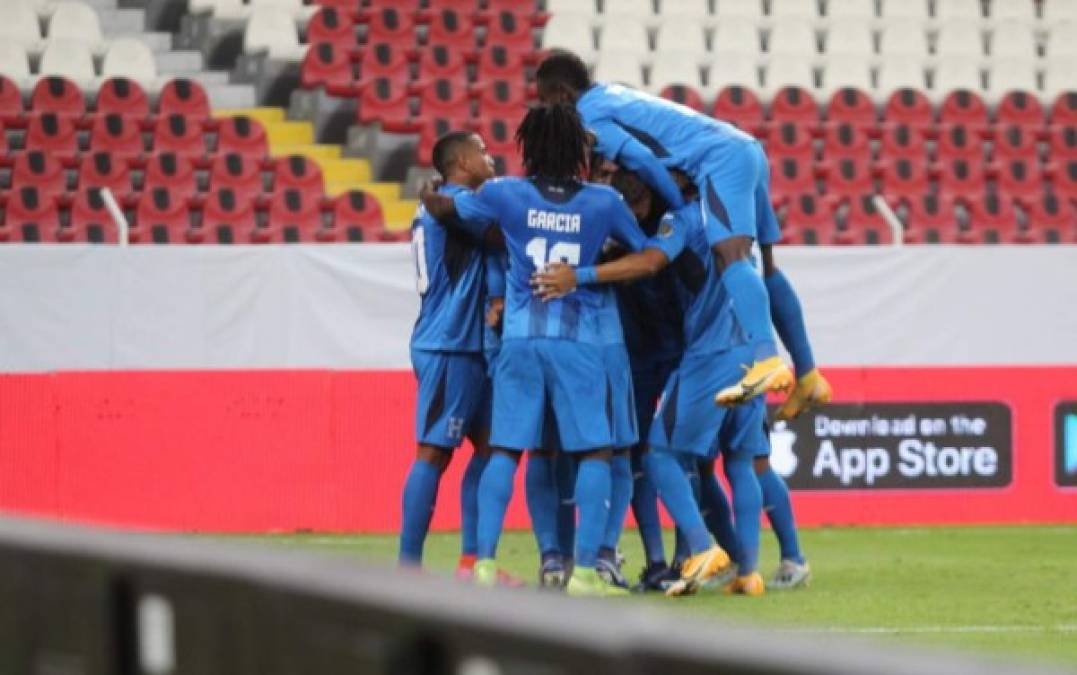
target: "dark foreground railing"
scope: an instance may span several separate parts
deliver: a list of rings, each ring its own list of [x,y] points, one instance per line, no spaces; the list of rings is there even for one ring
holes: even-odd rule
[[[346,673],[501,675],[720,673],[741,674],[842,674],[1009,673],[1027,675],[1034,668],[971,660],[889,645],[883,646],[831,636],[811,637],[731,626],[699,618],[693,611],[663,611],[627,601],[588,602],[529,591],[483,591],[443,579],[268,547],[228,544],[180,536],[140,535],[0,518],[0,675],[130,675],[134,674],[251,675]]]

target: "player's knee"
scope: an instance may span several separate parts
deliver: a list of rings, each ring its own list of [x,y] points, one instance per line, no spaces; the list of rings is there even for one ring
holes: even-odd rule
[[[444,471],[451,459],[452,455],[452,449],[439,447],[425,444],[419,444],[417,451],[417,459],[425,461],[436,467],[440,471]]]
[[[734,236],[717,242],[712,245],[712,250],[715,256],[719,268],[723,270],[737,261],[749,258],[751,253],[752,238],[745,236]]]

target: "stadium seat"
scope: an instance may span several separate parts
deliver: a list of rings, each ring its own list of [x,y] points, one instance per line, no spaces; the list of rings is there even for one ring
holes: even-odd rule
[[[928,151],[924,133],[924,127],[910,125],[902,123],[884,125],[880,146],[880,159],[892,159],[905,158],[920,162],[928,162]]]
[[[983,99],[976,92],[966,89],[956,89],[946,95],[939,108],[939,123],[944,126],[953,125],[959,125],[965,127],[968,132],[975,134],[983,132],[989,125],[989,116],[987,107]]]
[[[202,85],[197,81],[185,78],[177,78],[166,83],[158,98],[158,112],[160,116],[165,117],[175,114],[181,115],[196,121],[201,121],[210,118],[210,106],[208,96]]]
[[[1035,59],[1038,55],[1035,39],[1031,25],[1022,21],[1006,20],[999,22],[993,22],[990,38],[990,56],[994,59],[1010,59],[1018,61],[1030,61]]]
[[[902,88],[890,94],[884,106],[883,115],[884,124],[891,125],[898,124],[921,130],[931,127],[934,123],[934,110],[931,103],[923,92],[915,88]]]
[[[69,223],[58,230],[58,239],[62,242],[103,244],[102,243],[116,244],[118,240],[118,230],[106,206],[99,187],[88,187],[79,191],[71,202]]]
[[[1044,108],[1037,96],[1027,91],[1012,91],[1003,96],[996,109],[996,121],[998,125],[1013,125],[1023,127],[1030,130],[1037,130],[1043,128],[1046,122]]]
[[[507,79],[518,78],[520,73],[524,72],[524,58],[520,52],[501,46],[493,46],[479,51],[476,67],[477,81],[481,82],[490,79]]]
[[[734,53],[756,55],[761,51],[761,43],[756,22],[749,18],[741,16],[728,16],[722,15],[717,24],[714,35],[713,51],[718,54],[718,64],[722,64],[722,55]]]
[[[659,96],[668,100],[678,103],[698,112],[706,113],[706,104],[699,90],[692,87],[678,84],[664,85],[658,92]]]
[[[764,123],[764,113],[762,105],[752,87],[732,86],[722,90],[715,100],[712,113],[715,118],[732,123],[750,133],[757,134]]]
[[[472,121],[468,117],[458,118],[434,117],[423,115],[416,119],[419,127],[419,139],[416,151],[417,164],[422,167],[431,167],[432,151],[439,138],[451,131],[462,129],[468,127]],[[488,146],[488,152],[493,153]]]
[[[201,226],[194,232],[195,236],[209,242],[222,244],[245,243],[250,241],[257,223],[253,202],[227,188],[211,191],[204,205]]]
[[[322,228],[321,204],[319,200],[299,189],[289,188],[274,193],[270,206],[268,223],[267,227],[256,227],[252,232],[251,239],[252,243],[310,243],[318,240],[318,233]]]
[[[269,7],[282,9],[288,12],[297,23],[302,24],[308,23],[317,10],[317,6],[309,6],[305,4],[305,0],[248,0],[252,14]]]
[[[772,55],[781,54],[795,55],[802,59],[813,56],[818,52],[816,34],[811,24],[795,17],[783,17],[774,19],[767,38],[767,52]],[[802,5],[815,4],[802,2],[803,0],[794,0]]]
[[[145,150],[141,130],[137,121],[114,113],[96,115],[91,132],[89,147],[90,152],[108,153],[123,161],[127,161],[140,158]]]
[[[255,160],[260,160],[269,155],[268,139],[265,128],[258,120],[244,115],[238,115],[221,119],[218,128],[215,153],[238,153]]]
[[[168,188],[174,190],[177,195],[194,195],[198,190],[198,184],[193,162],[189,157],[170,152],[159,152],[150,156],[143,175],[141,191],[148,192],[158,188]]]
[[[783,121],[772,126],[769,131],[766,148],[769,155],[777,158],[792,157],[811,162],[814,155],[814,144],[812,136],[808,128],[800,122],[794,121]]]
[[[849,18],[841,18],[830,22],[825,33],[824,44],[825,51],[832,61],[837,54],[848,58],[855,56],[868,59],[873,55],[874,49],[871,26],[867,19]]]
[[[480,83],[475,87],[474,92],[478,102],[478,114],[479,118],[492,117],[500,117],[508,119],[521,119],[525,113],[528,100],[527,90],[523,82],[519,79],[489,80]]]
[[[877,111],[874,103],[868,94],[855,88],[843,88],[831,95],[826,108],[826,118],[832,124],[848,124],[864,130],[874,128],[877,123]]]
[[[1045,57],[1050,60],[1059,60],[1077,57],[1077,16],[1058,24],[1050,23],[1051,28],[1046,42]]]
[[[595,44],[591,24],[591,18],[586,14],[577,12],[575,13],[558,13],[553,15],[545,26],[540,45],[543,50],[561,48],[573,51],[588,63],[593,63],[595,56]],[[643,45],[636,45],[636,49],[641,49]]]
[[[337,49],[346,53],[358,47],[358,39],[354,22],[347,12],[335,7],[321,7],[312,17],[307,26],[307,42],[313,45],[327,43],[331,44]]]
[[[1022,24],[1029,25],[1036,21],[1035,2],[1030,2],[1007,0],[992,0],[989,11],[992,22],[997,24],[1001,22],[1018,22]]]
[[[730,87],[742,87],[756,92],[760,91],[759,72],[755,55],[735,54],[722,55],[719,60],[710,64],[707,91],[717,92]]]
[[[1041,243],[1077,243],[1077,214],[1071,201],[1061,199],[1049,192],[1044,192],[1039,197],[1024,204],[1027,210],[1029,226],[1027,230],[1027,236],[1029,240]]]
[[[77,121],[83,117],[86,111],[86,104],[81,88],[70,80],[59,76],[41,78],[34,87],[30,99],[30,108],[33,113],[54,113],[62,117]]]
[[[25,54],[26,51],[38,49],[42,40],[41,27],[36,13],[28,7],[19,3],[3,2],[0,6],[0,42],[16,47]]]
[[[1045,64],[1042,90],[1044,99],[1053,100],[1065,93],[1073,91],[1077,88],[1073,80],[1073,73],[1077,71],[1077,55],[1049,60]]]
[[[936,154],[940,161],[945,161],[957,158],[973,161],[982,161],[984,153],[982,144],[973,127],[959,121],[954,123],[943,126],[939,129]]]
[[[246,54],[266,53],[270,59],[300,62],[305,55],[307,46],[300,44],[297,27],[292,14],[281,8],[270,6],[262,6],[254,9],[244,31],[243,50]]]
[[[322,171],[318,164],[306,156],[299,154],[276,158],[274,164],[274,178],[273,187],[274,191],[278,191],[290,189],[300,189],[310,196],[321,198],[325,191],[324,181]]]
[[[852,158],[866,163],[870,163],[872,151],[871,139],[866,127],[846,122],[831,122],[826,128],[823,149],[823,157],[830,159],[841,157],[846,158]]]
[[[488,12],[506,12],[515,14],[519,16],[529,16],[535,13],[536,9],[536,0],[486,0],[485,4]]]
[[[472,18],[463,12],[450,8],[442,8],[431,13],[430,20],[427,25],[426,44],[454,44],[459,50],[471,51],[475,46],[475,28]]]
[[[954,55],[941,59],[935,71],[932,95],[936,101],[941,101],[954,91],[967,90],[979,95],[983,94],[983,82],[979,62],[974,58]]]
[[[535,50],[534,38],[528,18],[506,11],[500,11],[487,24],[484,46],[486,50],[500,48],[510,52],[521,53],[529,53]]]
[[[190,119],[182,114],[175,113],[159,117],[154,129],[153,153],[170,152],[188,157],[192,159],[202,159],[206,154],[206,145],[200,121],[196,119]]]
[[[754,19],[760,19],[763,15],[763,6],[761,0],[716,0],[716,13],[719,19],[719,22],[731,16],[744,17]]]
[[[890,227],[882,216],[877,210],[873,199],[874,195],[869,193],[857,195],[851,195],[843,201],[847,207],[843,221],[839,223],[835,236],[835,243],[846,245],[886,245],[892,243],[892,233]]]
[[[774,20],[786,18],[799,19],[806,23],[817,20],[819,17],[818,12],[819,6],[817,2],[806,2],[803,0],[770,0],[769,14]]]
[[[644,89],[643,67],[638,57],[634,51],[607,51],[601,53],[598,58],[598,62],[594,70],[594,80],[601,82],[621,84],[638,89]]]
[[[888,22],[894,19],[908,19],[917,20],[923,23],[929,19],[928,4],[927,0],[880,0],[881,6],[881,17]]]
[[[935,3],[935,18],[940,21],[945,21],[951,19],[956,19],[972,23],[977,22],[983,18],[982,9],[980,0],[946,0],[942,2]],[[895,2],[895,0],[885,0],[889,3]]]
[[[993,146],[993,157],[998,160],[1019,159],[1036,161],[1038,157],[1038,146],[1036,130],[1032,127],[1026,127],[1014,124],[1004,126],[1000,123],[996,128]]]
[[[988,193],[977,198],[968,200],[966,204],[969,211],[969,230],[962,233],[961,238],[971,243],[997,244],[1002,243],[1017,243],[1019,239],[1019,231],[1016,212],[1010,199],[993,193]]]
[[[305,89],[324,88],[330,95],[347,97],[356,95],[356,75],[348,52],[331,43],[315,43],[308,51],[300,67],[300,86]]]
[[[649,46],[649,40],[646,26],[639,20],[631,16],[613,15],[606,20],[599,33],[598,43],[600,52],[617,52],[647,53]]]
[[[888,20],[883,26],[880,34],[879,53],[885,56],[906,55],[921,59],[929,53],[927,37],[923,24],[919,21],[907,19]]]
[[[771,196],[780,201],[792,195],[815,193],[817,189],[811,160],[807,159],[794,157],[772,157],[770,159]]]
[[[32,186],[39,188],[43,194],[54,195],[63,193],[67,187],[67,181],[63,166],[53,154],[42,151],[33,150],[15,154],[10,181],[11,187]]]
[[[826,174],[825,190],[828,195],[835,195],[842,196],[874,192],[873,179],[869,163],[861,158],[845,156],[822,161],[820,166]]]
[[[774,123],[795,122],[801,124],[810,129],[818,125],[820,121],[820,112],[817,102],[807,89],[795,86],[786,86],[775,94],[770,106],[770,118]]]
[[[939,29],[935,47],[935,54],[940,57],[967,57],[978,59],[984,56],[983,38],[978,24],[962,19],[945,23]]]
[[[591,20],[598,14],[595,0],[545,0],[545,11],[551,14],[562,14],[568,12],[577,12]]]
[[[435,43],[430,45],[419,53],[417,82],[431,82],[437,80],[448,80],[457,82],[466,86],[468,80],[466,54],[456,46],[442,43]]]
[[[1006,59],[994,62],[988,75],[989,84],[987,96],[989,101],[997,104],[1009,93],[1015,91],[1035,92],[1038,88],[1037,74],[1035,62],[1029,59],[1021,60]]]
[[[122,200],[132,192],[131,174],[130,169],[126,161],[107,152],[97,152],[82,157],[79,167],[78,176],[78,186],[80,190],[91,187],[98,188],[107,188],[113,193],[117,200]]]
[[[982,195],[986,188],[984,172],[982,163],[978,161],[960,157],[944,161],[940,159],[938,163],[940,169],[939,188],[940,192],[956,198],[976,199]]]
[[[1077,91],[1060,94],[1054,98],[1050,108],[1050,125],[1055,126],[1068,125],[1077,126]]]
[[[821,90],[826,98],[831,98],[840,90],[846,88],[857,89],[864,92],[871,91],[873,87],[870,66],[865,55],[838,55],[827,63],[822,72],[822,85]]]
[[[1045,24],[1052,25],[1065,21],[1077,21],[1077,6],[1069,0],[1042,0],[1042,5],[1043,19]]]
[[[91,50],[95,50],[102,44],[104,40],[98,15],[94,8],[87,4],[75,1],[65,1],[58,4],[52,13],[48,23],[47,37],[50,45],[61,44],[69,45],[76,43]]]
[[[690,63],[704,62],[707,51],[704,29],[697,17],[689,16],[673,16],[664,18],[656,33],[655,50],[656,58],[660,58],[664,53],[674,53],[681,54],[683,58],[690,59]]]
[[[783,210],[782,233],[782,241],[791,244],[814,245],[828,245],[833,243],[836,226],[833,213],[824,200],[810,193],[792,195]]]
[[[712,18],[711,9],[709,0],[659,0],[659,14],[666,19],[673,17],[690,17],[702,23],[710,22]]]
[[[120,38],[111,41],[104,58],[101,70],[102,76],[106,78],[115,77],[124,77],[137,82],[145,89],[155,89],[157,81],[157,69],[155,57],[149,46],[143,41],[132,38]]]
[[[906,243],[921,244],[953,244],[959,241],[959,233],[953,199],[946,195],[920,193],[907,196],[903,202],[906,207],[905,231],[904,236]]]
[[[363,124],[380,123],[385,130],[391,132],[407,131],[411,129],[412,116],[407,88],[404,84],[385,77],[371,79],[364,79],[359,86],[358,121]]]
[[[996,176],[998,191],[1002,194],[1025,201],[1033,200],[1043,190],[1044,178],[1036,158],[1027,158],[1013,157],[998,160],[992,167]]]
[[[420,95],[420,118],[441,118],[459,120],[467,120],[471,115],[471,102],[466,82],[456,82],[446,79],[441,79],[427,84],[422,89]]]
[[[98,115],[105,114],[116,114],[135,120],[146,120],[150,113],[150,104],[148,95],[142,87],[136,81],[121,77],[106,79],[98,89],[94,106]]]
[[[367,43],[361,54],[360,72],[364,81],[381,78],[388,79],[398,84],[406,84],[411,80],[410,63],[407,50],[389,42]]]
[[[617,0],[617,2],[604,2],[603,7],[603,13],[598,16],[599,20],[607,23],[613,19],[624,16],[630,17],[637,20],[646,22],[654,19],[654,3],[650,0]]]
[[[246,200],[253,200],[258,198],[264,190],[264,183],[259,162],[249,157],[239,153],[232,152],[224,154],[218,154],[213,161],[210,172],[210,190],[215,191],[229,188],[238,198]]]
[[[880,100],[888,100],[894,92],[905,89],[922,91],[926,88],[924,71],[922,63],[918,59],[903,55],[884,55],[881,60],[877,75],[876,94]]]
[[[91,51],[82,43],[77,41],[50,41],[41,58],[39,72],[42,76],[62,76],[72,81],[85,90],[91,89],[97,78]]]
[[[914,199],[929,192],[929,179],[923,158],[898,157],[893,159],[880,162],[878,166],[882,173],[882,181],[881,192],[887,199],[898,198],[907,198]]]
[[[243,0],[188,0],[188,11],[195,15],[206,14],[211,15],[214,19],[231,20],[246,20],[249,15],[249,6],[244,4]]]
[[[1077,200],[1077,159],[1067,159],[1050,163],[1048,169],[1054,193],[1061,198],[1071,200]]]
[[[0,125],[17,126],[23,123],[26,109],[20,88],[13,80],[0,75]]]
[[[32,185],[24,185],[9,194],[5,208],[5,215],[3,223],[0,227],[0,240],[25,243],[56,243],[60,224],[59,211],[54,197]]]
[[[1066,126],[1056,125],[1051,128],[1050,134],[1049,155],[1052,160],[1077,158],[1077,126]]]
[[[826,4],[827,16],[831,24],[845,19],[872,20],[876,18],[876,4],[874,0],[843,0],[840,2],[831,2]]]
[[[29,117],[24,144],[27,150],[37,150],[45,152],[66,162],[75,158],[79,154],[78,134],[76,126],[71,119],[52,113],[44,113]]]
[[[137,204],[135,219],[129,230],[129,241],[133,244],[184,244],[189,242],[189,234],[191,222],[189,204],[181,191],[161,186],[143,192]]]
[[[0,77],[18,87],[29,84],[31,77],[28,56],[21,46],[0,41]]]

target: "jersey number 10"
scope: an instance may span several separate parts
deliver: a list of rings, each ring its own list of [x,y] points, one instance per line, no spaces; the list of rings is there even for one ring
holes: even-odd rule
[[[554,243],[552,247],[548,247],[548,240],[544,237],[537,237],[530,240],[525,247],[525,252],[531,259],[536,269],[543,269],[547,264],[558,263],[563,263],[573,266],[579,266],[581,247],[579,243],[562,241]]]

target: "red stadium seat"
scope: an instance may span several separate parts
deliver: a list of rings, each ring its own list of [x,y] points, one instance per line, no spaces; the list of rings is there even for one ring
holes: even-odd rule
[[[246,200],[256,199],[264,190],[264,186],[260,164],[257,160],[235,152],[217,155],[212,164],[210,174],[210,190],[215,191],[228,188],[233,191],[237,197]]]
[[[6,203],[4,220],[0,230],[0,240],[29,243],[53,243],[57,241],[60,218],[54,195],[49,194],[32,185],[23,185],[9,195]]]
[[[1052,104],[1050,112],[1050,122],[1051,126],[1066,125],[1072,126],[1077,125],[1077,92],[1071,92],[1061,93]]]
[[[719,93],[715,101],[712,113],[715,118],[734,124],[746,132],[758,135],[764,124],[764,114],[762,105],[756,93],[747,87],[737,86],[732,86],[724,89]]]
[[[511,11],[503,11],[490,12],[484,47],[488,49],[500,47],[506,50],[521,53],[532,53],[535,49],[535,42],[533,37],[530,17],[517,14]]]
[[[979,198],[984,192],[986,188],[983,167],[981,161],[962,158],[956,158],[944,162],[940,160],[939,167],[941,171],[939,184],[939,188],[942,193],[955,197],[962,197],[974,200]]]
[[[843,88],[833,94],[828,102],[826,115],[829,124],[846,124],[863,129],[873,129],[877,123],[877,113],[875,105],[870,96],[865,92],[855,88]]]
[[[209,242],[227,244],[249,242],[257,223],[253,202],[237,194],[231,189],[212,190],[203,207],[202,226],[196,230],[195,235]]]
[[[154,153],[170,152],[193,159],[202,159],[206,154],[206,145],[200,120],[190,118],[184,114],[174,113],[169,115],[158,118],[154,131],[153,149]]]
[[[967,203],[970,215],[969,222],[970,228],[968,232],[963,234],[963,238],[970,243],[1018,243],[1020,239],[1016,212],[1010,199],[1005,196],[989,193]]]
[[[800,159],[811,160],[814,154],[814,143],[812,137],[805,127],[793,122],[785,122],[775,128],[771,128],[766,146],[768,155],[775,157],[795,157]]]
[[[363,124],[380,123],[385,130],[391,132],[404,132],[412,129],[412,116],[408,92],[404,85],[387,78],[381,77],[372,80],[364,80],[359,87],[360,95],[358,110],[358,121]]]
[[[84,190],[88,188],[107,188],[113,193],[117,200],[122,200],[132,192],[130,169],[125,161],[107,152],[98,152],[82,158],[79,170],[79,189]]]
[[[522,158],[516,151],[511,153],[490,154],[494,161],[495,171],[498,176],[524,176],[525,170]]]
[[[1026,236],[1031,241],[1039,243],[1077,243],[1077,211],[1071,202],[1060,199],[1051,193],[1045,192],[1039,198],[1026,204],[1028,215],[1028,228]]]
[[[475,47],[475,29],[473,21],[469,14],[453,8],[445,7],[428,12],[430,19],[427,30],[427,44],[451,44],[464,51],[472,51]]]
[[[884,107],[883,122],[889,125],[904,125],[921,131],[934,125],[934,110],[927,96],[921,91],[909,88],[905,88],[894,92],[888,99]]]
[[[27,186],[37,187],[43,194],[54,195],[66,192],[67,182],[63,166],[55,156],[47,152],[37,150],[16,154],[11,179],[11,186],[12,190]]]
[[[1000,126],[1007,126],[1014,125],[1034,130],[1042,129],[1046,122],[1044,109],[1037,96],[1031,93],[1020,91],[1008,92],[999,103],[996,109],[996,123]]]
[[[853,195],[873,192],[873,179],[870,164],[867,160],[850,157],[843,157],[835,159],[827,160],[820,164],[826,173],[826,193],[834,195]]]
[[[152,155],[147,164],[143,179],[142,190],[148,192],[156,188],[169,188],[177,194],[186,198],[194,196],[198,190],[197,180],[193,163],[188,156],[167,152]]]
[[[678,84],[666,85],[658,94],[663,98],[685,106],[697,112],[704,113],[706,105],[700,93],[694,88],[690,86]]]
[[[350,56],[347,52],[329,43],[316,43],[308,50],[300,67],[300,86],[305,89],[325,88],[332,96],[350,96],[356,93],[356,76]]]
[[[323,175],[319,165],[304,155],[292,155],[287,157],[276,158],[274,165],[274,192],[289,189],[299,189],[305,191],[309,196],[321,198],[325,191]]]
[[[466,83],[442,79],[428,84],[422,88],[420,95],[420,118],[439,118],[457,120],[462,119],[467,120],[471,115],[471,103]]]
[[[820,111],[818,105],[811,93],[801,87],[789,86],[781,89],[777,92],[770,104],[770,121],[775,124],[790,122],[799,124],[810,130],[816,127],[820,121]]]
[[[220,120],[217,136],[216,153],[238,153],[255,160],[261,160],[269,154],[268,139],[265,129],[261,123],[255,119],[244,115],[225,118]]]
[[[840,222],[835,237],[835,243],[847,245],[876,245],[892,243],[892,233],[890,227],[880,213],[876,209],[873,198],[873,194],[866,193],[849,197],[846,202],[848,209],[845,216],[843,226]]]
[[[949,243],[959,243],[959,233],[953,199],[946,195],[914,194],[908,196],[903,202],[907,209],[904,238],[907,243],[921,243],[930,244]]]
[[[480,0],[430,0],[427,4],[428,11],[437,11],[445,9],[451,9],[469,16],[473,15],[479,10]]]
[[[492,154],[504,155],[516,153],[517,149],[515,139],[516,126],[513,122],[502,119],[480,119],[474,124],[474,128],[486,144],[488,151]]]
[[[459,47],[442,43],[440,44],[432,44],[420,53],[418,64],[418,81],[425,82],[440,80],[448,80],[467,85],[467,64],[464,53]]]
[[[902,123],[884,127],[880,145],[880,159],[886,159],[907,158],[926,163],[928,154],[927,144],[921,128]]]
[[[118,229],[106,207],[99,188],[89,187],[78,192],[72,200],[69,223],[59,230],[59,240],[63,242],[88,243],[116,243],[118,239]]]
[[[959,123],[940,127],[936,149],[936,155],[941,162],[957,158],[966,159],[972,161],[981,161],[984,156],[983,145],[979,136],[969,127]]]
[[[143,193],[137,205],[135,220],[131,225],[129,232],[129,241],[134,244],[184,244],[190,242],[190,211],[187,200],[183,195],[170,191],[168,187],[157,187]]]
[[[10,126],[21,122],[25,112],[25,107],[20,89],[12,80],[0,74],[0,122]]]
[[[1050,135],[1049,155],[1052,160],[1061,160],[1077,158],[1077,124],[1066,126],[1056,126],[1051,128]]]
[[[1049,164],[1049,173],[1055,193],[1061,198],[1072,200],[1077,200],[1077,157],[1060,162]]]
[[[179,78],[169,81],[163,88],[158,99],[158,114],[162,117],[178,114],[199,122],[210,117],[210,105],[207,93],[199,82],[185,78]]]
[[[1034,201],[1042,191],[1044,183],[1044,179],[1038,163],[1035,158],[1030,159],[1016,157],[997,161],[991,166],[997,178],[998,189],[1002,194],[1025,201]]]
[[[478,114],[479,118],[494,117],[500,117],[506,119],[521,119],[526,112],[528,97],[526,88],[522,80],[506,79],[508,80],[492,80],[481,83],[477,86],[476,91],[478,98]]]
[[[878,164],[882,171],[882,193],[886,198],[903,197],[913,198],[925,194],[929,191],[929,181],[924,159],[895,158]]]
[[[377,240],[384,231],[385,222],[380,204],[374,196],[359,190],[353,190],[337,196],[333,203],[333,223],[332,228],[337,234],[339,240],[354,242]]]
[[[86,104],[81,88],[73,82],[63,77],[57,76],[51,76],[39,80],[32,90],[30,110],[35,113],[54,113],[61,116],[78,120],[82,118],[86,111]]]
[[[486,80],[521,78],[525,68],[524,55],[519,51],[511,49],[501,45],[486,48],[478,52],[478,60],[476,65],[477,81],[481,82]]]
[[[872,150],[870,137],[865,126],[859,126],[854,123],[846,122],[836,122],[827,125],[825,134],[823,150],[823,157],[827,158],[844,157],[856,158],[866,162],[870,161]]]
[[[406,48],[412,48],[415,44],[415,25],[411,14],[398,4],[394,2],[394,6],[384,6],[374,9],[370,14],[367,24],[366,43],[373,43],[386,42]]]
[[[80,151],[78,140],[78,133],[73,119],[50,112],[38,115],[30,115],[25,140],[25,149],[30,150],[38,150],[43,151],[66,162],[73,161]]]
[[[122,160],[126,161],[139,158],[145,151],[141,129],[136,121],[116,113],[95,116],[91,132],[89,148],[90,152],[98,152],[109,153]]]
[[[780,200],[791,195],[816,193],[816,183],[810,159],[791,157],[770,157],[771,167],[770,171],[771,191],[773,197]]]
[[[150,113],[150,103],[147,94],[136,81],[121,77],[107,79],[98,90],[95,103],[95,109],[98,115],[107,114],[117,114],[124,117],[142,120],[147,118]]]
[[[353,16],[358,15],[364,0],[314,0],[313,4],[325,7],[332,7]]]
[[[784,212],[784,220],[782,226],[783,242],[791,244],[816,245],[827,245],[832,243],[836,229],[833,212],[822,199],[813,194],[800,194],[790,198]]]
[[[951,125],[965,128],[969,133],[975,135],[980,133],[989,126],[989,119],[987,106],[982,98],[971,90],[959,89],[951,92],[944,98],[939,110],[939,123],[944,126]]]
[[[1031,127],[1012,124],[996,129],[995,140],[993,146],[993,158],[1003,160],[1017,158],[1034,161],[1038,160],[1038,144],[1035,132]]]
[[[391,80],[396,84],[406,84],[411,80],[410,68],[406,49],[388,42],[368,43],[362,52],[361,57],[360,71],[363,82],[382,78]]]
[[[307,43],[316,44],[330,43],[346,54],[351,50],[358,47],[358,40],[355,25],[351,17],[347,12],[335,7],[323,7],[312,16],[307,26]]]
[[[299,189],[291,188],[274,193],[270,206],[268,226],[254,229],[251,241],[255,243],[293,243],[318,241],[318,232],[322,229],[321,200]]]
[[[513,13],[519,16],[527,17],[536,13],[536,4],[535,0],[487,0],[486,5],[487,11],[496,12],[508,12]]]

